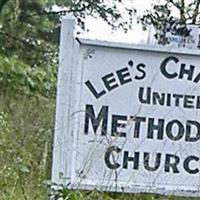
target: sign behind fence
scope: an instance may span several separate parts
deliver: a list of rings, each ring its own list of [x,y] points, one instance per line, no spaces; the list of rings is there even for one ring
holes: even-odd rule
[[[60,65],[58,83],[56,125],[55,131],[52,180],[57,183],[73,188],[92,189],[96,188],[108,191],[129,192],[153,192],[165,194],[171,194],[199,196],[200,179],[199,175],[200,167],[199,149],[200,131],[200,90],[199,85],[200,81],[199,52],[186,50],[182,53],[179,49],[174,50],[160,49],[122,44],[85,40],[81,39],[75,40],[73,34],[73,19],[65,18],[62,23],[60,58]]]

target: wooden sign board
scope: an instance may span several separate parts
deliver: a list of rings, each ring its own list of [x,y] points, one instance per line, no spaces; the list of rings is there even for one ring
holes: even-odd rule
[[[95,188],[106,191],[129,192],[144,192],[190,196],[199,196],[200,179],[199,175],[200,167],[200,69],[199,59],[200,52],[196,50],[156,48],[151,47],[80,39],[74,39],[73,19],[66,17],[62,20],[60,55],[60,64],[58,76],[57,103],[53,158],[52,181],[58,184],[63,184],[70,188],[91,189]]]

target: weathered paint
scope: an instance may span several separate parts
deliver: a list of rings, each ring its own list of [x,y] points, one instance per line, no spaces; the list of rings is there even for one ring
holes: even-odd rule
[[[189,196],[199,196],[200,179],[199,174],[200,167],[199,163],[200,117],[200,91],[199,84],[200,80],[199,51],[197,50],[159,48],[81,39],[75,39],[73,35],[73,19],[64,18],[62,22],[60,56],[60,67],[58,77],[57,105],[55,131],[52,177],[52,181],[60,184],[64,184],[71,188],[92,189],[96,188],[108,191],[129,192],[148,192]]]

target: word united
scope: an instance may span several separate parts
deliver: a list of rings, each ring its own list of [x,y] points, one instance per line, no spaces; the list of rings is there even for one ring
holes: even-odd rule
[[[86,81],[85,84],[93,96],[97,99],[101,98],[109,92],[116,89],[121,86],[130,83],[134,80],[142,80],[146,78],[147,74],[145,70],[146,66],[143,62],[136,65],[136,73],[133,77],[131,74],[130,69],[131,68],[125,67],[116,71],[112,73],[107,74],[102,77],[101,78],[102,85],[102,89],[98,88],[89,80]],[[193,65],[186,65],[185,63],[181,63],[177,57],[173,56],[169,56],[162,61],[159,68],[161,75],[165,78],[171,80],[186,80],[195,83],[200,83],[200,76],[199,65],[197,68]],[[153,98],[156,98],[160,105],[166,104],[168,106],[172,105],[170,102],[174,99],[176,103],[174,104],[180,104],[176,102],[178,102],[182,99],[187,102],[184,104],[191,104],[190,101],[197,101],[193,103],[196,104],[196,107],[199,108],[200,97],[196,97],[187,95],[185,96],[180,94],[176,94],[170,95],[161,93],[163,94],[155,94]],[[173,71],[169,70],[171,64],[175,65],[175,66]],[[128,61],[129,66],[133,67],[133,61]],[[147,94],[150,93],[148,88]]]
[[[98,110],[93,104],[87,104],[85,107],[84,135],[86,136],[92,133],[93,134],[103,136],[117,137],[125,140],[126,138],[136,140],[141,138],[151,142],[161,141],[170,143],[179,144],[181,142],[185,144],[195,144],[200,141],[200,122],[197,120],[182,119],[182,120],[174,118],[169,120],[159,117],[142,116],[138,114],[137,116],[128,116],[117,113],[110,113],[110,107],[106,105],[98,106]],[[187,174],[193,175],[198,174],[200,171],[199,165],[200,157],[195,155],[177,155],[175,151],[175,154],[159,152],[143,152],[126,150],[126,146],[122,148],[113,144],[106,149],[104,157],[105,165],[110,169],[115,170],[119,168],[138,170],[142,167],[138,164],[143,162],[143,168],[148,171],[154,172],[152,171],[162,170],[166,173],[179,173],[184,170]],[[148,76],[147,69],[146,71],[147,65],[143,63],[136,64],[134,74],[130,71],[133,66],[133,61],[129,60],[128,65],[131,67],[125,67],[115,71],[115,72],[107,74],[100,78],[102,88],[97,88],[93,82],[88,79],[85,84],[91,95],[97,100],[103,97],[112,90],[115,90],[121,86],[136,81],[144,80]],[[150,86],[146,87],[142,86],[137,88],[137,100],[140,104],[153,105],[169,107],[178,107],[186,109],[200,109],[200,96],[196,95],[175,93],[167,93],[156,91]],[[167,80],[182,81],[187,81],[193,84],[200,82],[200,69],[194,65],[181,62],[176,56],[169,56],[161,60],[158,71],[163,78]],[[125,128],[131,123],[131,131]]]

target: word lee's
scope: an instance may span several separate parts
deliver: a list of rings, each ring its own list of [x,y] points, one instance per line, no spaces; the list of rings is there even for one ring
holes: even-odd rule
[[[87,87],[92,94],[96,99],[98,99],[106,94],[106,93],[111,91],[117,88],[121,85],[127,84],[131,82],[135,79],[136,80],[141,80],[145,78],[147,74],[146,73],[145,69],[146,65],[142,63],[141,63],[136,66],[136,75],[133,77],[131,76],[130,69],[127,67],[117,70],[116,72],[107,74],[101,78],[102,84],[104,86],[103,89],[99,90],[93,85],[89,79],[85,83]],[[194,65],[190,65],[188,66],[184,63],[178,63],[180,62],[178,58],[174,56],[169,56],[162,61],[160,65],[160,71],[163,76],[168,79],[185,79],[192,82],[197,83],[200,81],[200,72],[195,71],[196,67]],[[169,70],[168,68],[172,64],[177,66],[175,67],[174,65],[174,71]],[[130,60],[129,63],[131,62],[134,63]]]

